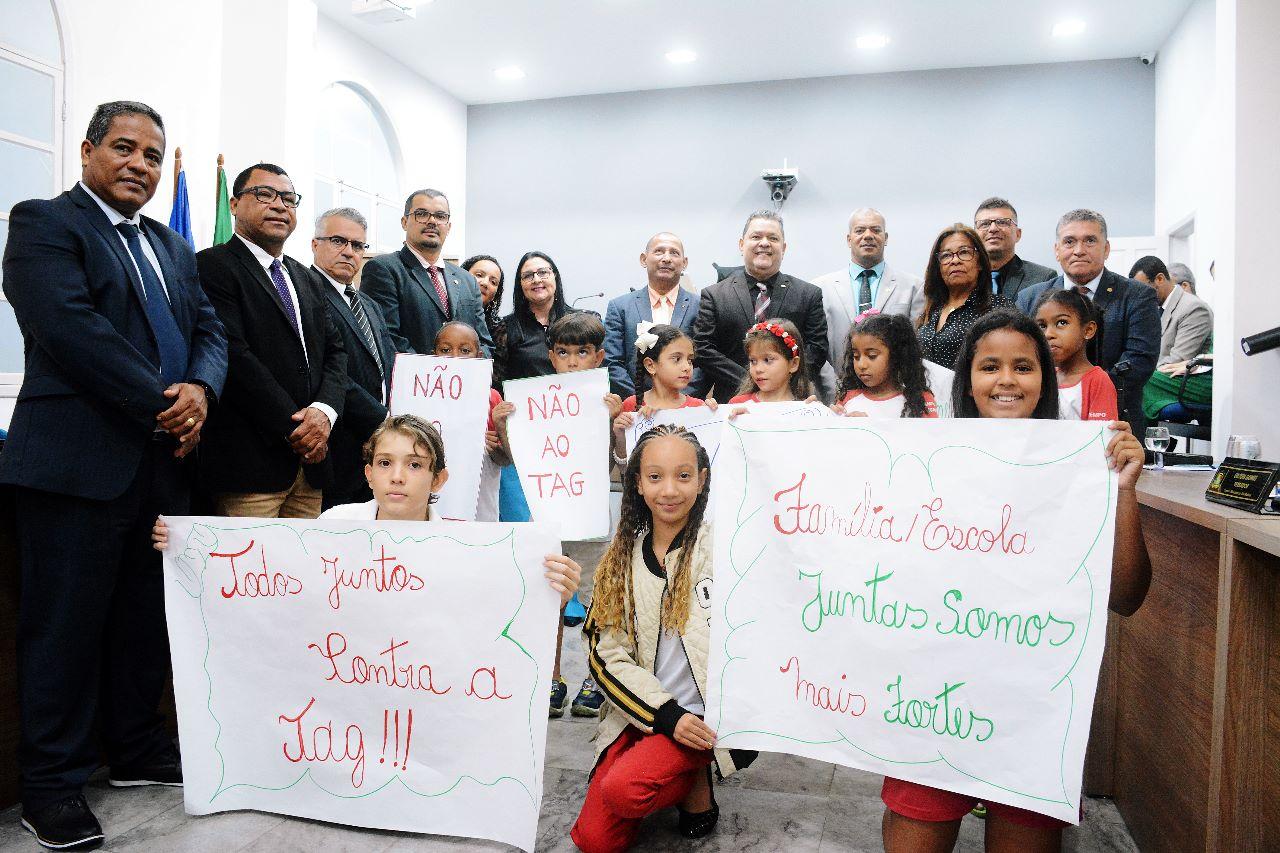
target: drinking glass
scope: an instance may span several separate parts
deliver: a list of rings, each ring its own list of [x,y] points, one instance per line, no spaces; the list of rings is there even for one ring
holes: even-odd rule
[[[1155,469],[1164,469],[1164,451],[1168,448],[1170,441],[1170,434],[1167,427],[1156,426],[1147,428],[1145,434],[1145,441],[1146,447],[1154,452],[1156,456]]]

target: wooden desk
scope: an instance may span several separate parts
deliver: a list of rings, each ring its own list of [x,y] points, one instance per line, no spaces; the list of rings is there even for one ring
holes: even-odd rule
[[[1140,611],[1128,619],[1112,616],[1086,768],[1086,791],[1113,795],[1137,845],[1144,851],[1280,850],[1280,585],[1280,519],[1266,518],[1203,500],[1210,473],[1145,472],[1138,487],[1143,529],[1153,566],[1152,587]]]

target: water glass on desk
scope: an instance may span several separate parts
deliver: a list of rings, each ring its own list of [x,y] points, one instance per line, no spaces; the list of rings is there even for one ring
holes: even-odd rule
[[[1226,447],[1226,457],[1253,460],[1260,458],[1260,442],[1256,435],[1230,435]]]
[[[1164,451],[1168,448],[1170,441],[1170,434],[1167,427],[1156,426],[1147,428],[1145,434],[1145,444],[1147,448],[1155,453],[1156,459],[1155,469],[1164,469]]]

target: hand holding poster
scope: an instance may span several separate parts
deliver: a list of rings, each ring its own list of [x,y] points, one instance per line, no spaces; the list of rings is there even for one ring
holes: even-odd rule
[[[459,520],[475,520],[482,464],[485,449],[484,435],[488,419],[492,361],[485,359],[451,358],[401,353],[397,355],[392,376],[389,410],[392,415],[412,414],[432,423],[441,434],[444,444],[449,477],[442,490],[436,510],[441,518]]]
[[[184,804],[191,815],[251,808],[359,826],[486,838],[533,850],[541,798],[548,695],[559,599],[543,578],[543,556],[560,549],[553,533],[543,525],[275,520],[177,517],[168,519],[170,544],[164,558],[166,602],[185,783]]]
[[[1116,482],[1103,456],[1108,434],[1096,423],[1027,421],[738,418],[724,427],[716,473],[715,584],[707,722],[719,735],[719,746],[787,752],[856,767],[1077,822],[1083,759],[1104,639],[1112,560]]]
[[[583,371],[504,382],[504,398],[516,407],[508,422],[508,436],[512,454],[534,521],[558,523],[562,540],[583,540],[609,535],[609,471],[611,425],[604,398],[608,392],[607,372],[603,369]]]

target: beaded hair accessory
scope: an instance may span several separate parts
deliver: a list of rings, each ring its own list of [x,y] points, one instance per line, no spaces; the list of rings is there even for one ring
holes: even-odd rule
[[[799,356],[799,347],[794,337],[784,329],[781,325],[774,323],[768,323],[760,322],[749,328],[748,334],[758,331],[765,331],[781,339],[791,353],[794,358]]]

